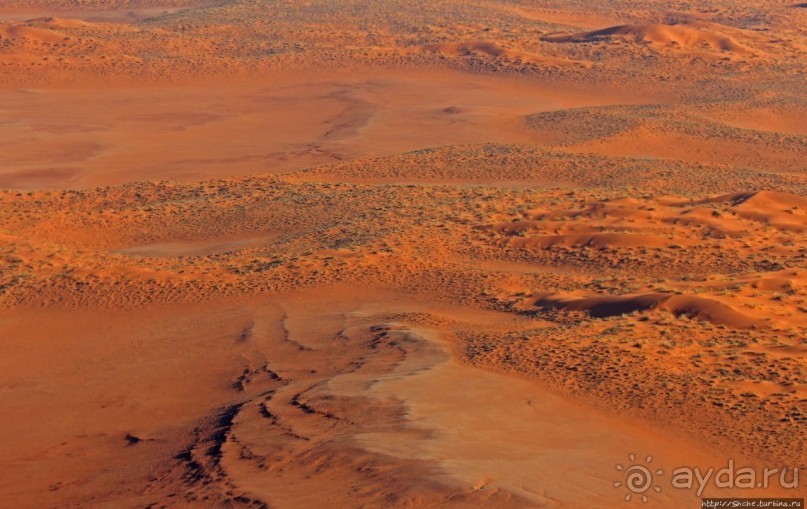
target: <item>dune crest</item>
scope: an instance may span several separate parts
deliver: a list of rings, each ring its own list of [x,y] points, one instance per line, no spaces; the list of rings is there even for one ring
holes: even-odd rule
[[[45,44],[50,45],[60,43],[64,41],[67,36],[49,28],[41,28],[35,25],[23,24],[4,23],[0,25],[0,41],[4,40],[13,44],[40,45]]]
[[[690,319],[702,320],[739,329],[755,328],[763,325],[764,322],[745,315],[727,305],[715,300],[691,295],[670,295],[649,293],[644,294],[617,296],[605,296],[578,298],[559,295],[551,295],[538,299],[535,304],[539,306],[549,306],[567,310],[584,311],[597,318],[603,318],[653,310],[661,310],[669,312],[678,317],[684,316]]]
[[[722,32],[722,27],[716,23],[693,22],[673,25],[659,24],[620,25],[599,30],[566,34],[552,34],[541,37],[543,41],[559,43],[575,43],[594,42],[602,40],[619,39],[631,42],[648,44],[659,47],[688,51],[701,50],[707,50],[713,52],[726,52],[749,56],[759,54],[746,45],[739,42],[732,37]]]
[[[26,23],[41,26],[45,26],[51,28],[81,28],[94,26],[93,24],[83,20],[70,18],[62,18],[50,16],[48,17],[34,18],[26,21]]]
[[[510,48],[494,41],[479,40],[481,41],[450,42],[426,45],[421,49],[428,54],[438,54],[453,57],[467,57],[471,56],[498,59],[521,63],[535,63],[553,65],[590,67],[590,63],[571,59],[548,56],[516,48]]]

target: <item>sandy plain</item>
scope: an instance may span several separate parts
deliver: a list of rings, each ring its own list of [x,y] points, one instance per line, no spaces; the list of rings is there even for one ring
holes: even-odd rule
[[[701,507],[697,493],[669,486],[672,468],[723,468],[730,460],[753,467],[804,468],[807,389],[807,99],[807,7],[780,0],[658,1],[495,0],[430,2],[368,1],[125,1],[9,0],[0,4],[0,367],[0,507],[570,507]],[[623,467],[650,458],[658,491],[628,494]],[[804,488],[728,489],[707,487],[708,496],[804,496]]]

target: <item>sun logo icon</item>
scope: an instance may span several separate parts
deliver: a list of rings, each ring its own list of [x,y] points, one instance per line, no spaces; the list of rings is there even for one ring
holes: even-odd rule
[[[620,487],[624,485],[628,491],[625,497],[625,501],[630,501],[634,495],[640,495],[643,502],[647,503],[649,499],[646,493],[651,489],[657,493],[661,493],[661,487],[654,485],[654,475],[663,476],[663,469],[656,469],[654,474],[651,470],[649,466],[653,460],[652,456],[647,456],[645,462],[647,466],[636,463],[636,456],[630,453],[629,458],[631,462],[631,466],[625,467],[620,464],[615,465],[617,470],[624,473],[624,483],[621,481],[614,482],[614,487]]]

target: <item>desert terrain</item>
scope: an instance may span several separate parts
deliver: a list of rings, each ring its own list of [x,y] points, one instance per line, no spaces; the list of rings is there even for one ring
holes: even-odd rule
[[[702,496],[805,497],[804,487],[675,489],[669,481],[675,467],[722,468],[730,462],[753,468],[807,468],[807,4],[782,0],[606,0],[423,0],[2,0],[0,12],[0,507],[29,508],[405,508],[700,508]],[[652,466],[655,484],[642,492],[627,490],[624,470],[633,463]]]

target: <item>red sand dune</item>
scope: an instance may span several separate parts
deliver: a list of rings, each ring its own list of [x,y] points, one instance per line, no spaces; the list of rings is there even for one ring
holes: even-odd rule
[[[612,297],[571,298],[552,295],[540,298],[535,304],[539,306],[552,306],[567,310],[586,311],[595,317],[602,318],[652,310],[656,309],[669,312],[676,316],[685,316],[691,319],[702,320],[735,328],[752,328],[762,325],[762,322],[753,319],[718,301],[691,295],[640,294]]]
[[[706,49],[711,51],[736,53],[746,55],[756,54],[753,50],[735,40],[731,37],[720,33],[721,29],[720,25],[709,23],[689,23],[674,25],[655,24],[637,25],[621,25],[599,30],[569,34],[556,34],[544,36],[542,39],[549,42],[588,42],[615,38],[665,47],[686,50],[697,50]]]

